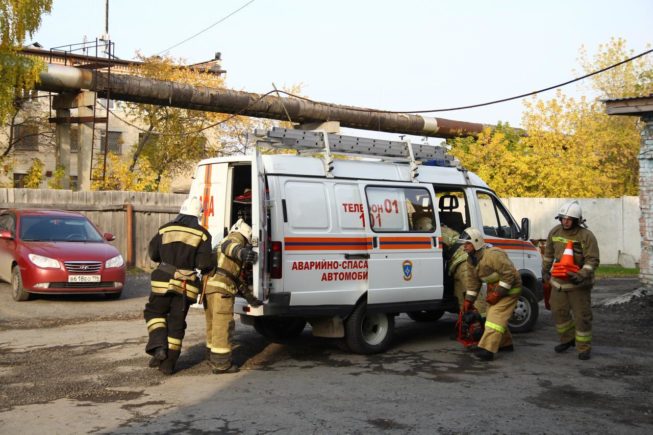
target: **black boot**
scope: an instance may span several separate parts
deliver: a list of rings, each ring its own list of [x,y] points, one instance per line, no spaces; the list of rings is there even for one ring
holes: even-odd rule
[[[175,373],[175,365],[180,355],[180,351],[170,350],[168,352],[167,358],[160,363],[159,367],[159,371],[167,375],[171,375]]]
[[[514,346],[515,345],[511,344],[499,348],[498,351],[501,352],[513,352],[514,350]]]
[[[167,358],[167,354],[166,349],[162,348],[157,348],[149,362],[149,367],[154,368],[156,368],[160,366],[161,362]]]
[[[474,351],[474,355],[479,359],[483,361],[492,361],[494,358],[494,353],[480,347]]]
[[[591,352],[588,348],[588,350],[583,351],[578,354],[578,359],[581,360],[589,360],[591,356]]]
[[[225,368],[218,368],[214,366],[211,367],[213,375],[214,374],[224,374],[235,373],[239,372],[239,367],[236,365],[232,363],[229,367]]]
[[[575,347],[575,341],[573,338],[571,341],[557,345],[553,348],[556,353],[561,353],[567,350],[571,347]]]

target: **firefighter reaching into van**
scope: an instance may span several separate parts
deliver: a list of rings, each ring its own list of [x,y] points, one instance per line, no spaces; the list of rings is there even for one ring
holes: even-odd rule
[[[551,230],[547,238],[542,267],[543,282],[550,281],[552,289],[550,297],[550,304],[560,342],[554,349],[557,353],[563,352],[576,345],[579,359],[586,360],[590,358],[592,334],[591,290],[594,284],[594,272],[600,263],[598,243],[593,233],[586,228],[580,205],[576,200],[562,206],[556,218],[561,222]],[[561,263],[568,263],[566,267]]]
[[[522,283],[520,275],[504,251],[500,249],[486,245],[482,234],[477,228],[466,228],[460,240],[463,244],[463,248],[468,255],[468,269],[465,298],[462,309],[466,312],[472,310],[483,283],[487,284],[487,295],[486,299],[488,306],[484,333],[477,347],[474,351],[474,355],[482,361],[492,361],[496,352],[501,351],[513,351],[512,337],[508,327],[508,322],[511,317],[521,292]]]
[[[243,219],[239,219],[232,227],[229,233],[216,247],[215,269],[209,278],[204,291],[204,295],[208,357],[208,362],[214,374],[229,373],[234,373],[238,371],[238,366],[232,363],[232,338],[234,327],[234,302],[236,294],[241,294],[249,304],[255,307],[259,306],[263,303],[254,297],[249,288],[248,284],[241,279],[242,268],[246,263],[254,264],[258,258],[257,253],[253,251],[251,245],[252,229]]]
[[[172,374],[180,354],[186,326],[185,319],[190,305],[196,301],[200,288],[199,279],[194,269],[199,269],[204,273],[212,269],[211,252],[211,234],[198,223],[203,211],[198,197],[190,197],[183,202],[178,216],[172,221],[162,226],[149,243],[148,252],[151,259],[160,265],[151,273],[151,294],[145,307],[144,314],[149,336],[145,351],[152,356],[150,367],[158,367],[164,374]]]

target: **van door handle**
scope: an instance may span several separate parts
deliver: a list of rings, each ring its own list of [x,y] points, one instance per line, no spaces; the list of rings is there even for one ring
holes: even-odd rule
[[[349,254],[347,253],[343,255],[346,257],[344,258],[349,260],[352,259],[356,260],[357,259],[369,259],[370,257],[370,255],[368,253],[364,254]]]

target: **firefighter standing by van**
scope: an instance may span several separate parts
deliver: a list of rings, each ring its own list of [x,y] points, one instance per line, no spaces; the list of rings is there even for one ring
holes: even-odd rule
[[[487,295],[486,299],[488,306],[484,333],[474,353],[477,358],[486,361],[492,361],[496,352],[501,351],[513,351],[512,337],[508,327],[508,322],[518,301],[522,284],[520,275],[504,251],[498,248],[487,246],[481,232],[475,228],[467,228],[463,233],[460,241],[464,243],[463,248],[469,257],[467,261],[469,266],[467,274],[465,300],[462,307],[465,312],[472,310],[483,283],[487,283]]]
[[[600,263],[598,243],[593,233],[586,228],[580,205],[576,200],[562,206],[556,218],[561,222],[552,229],[548,235],[543,259],[542,272],[543,282],[550,281],[552,289],[550,298],[550,302],[556,328],[561,342],[553,349],[558,353],[564,352],[571,347],[576,346],[579,360],[589,360],[591,351],[592,331],[591,291],[594,284],[594,272]],[[551,277],[552,265],[560,261],[569,241],[573,243],[573,256],[574,264],[580,268],[577,272],[567,272],[568,277]]]
[[[196,301],[200,290],[199,280],[195,269],[199,269],[204,273],[212,269],[211,254],[211,234],[198,223],[202,212],[201,204],[197,196],[184,200],[178,216],[172,221],[162,226],[149,243],[148,252],[151,259],[160,265],[151,273],[151,294],[144,310],[144,314],[149,336],[145,351],[151,355],[150,367],[158,367],[164,374],[172,374],[180,354],[186,326],[185,319],[190,305]]]
[[[251,306],[260,306],[262,302],[255,298],[249,289],[248,284],[241,279],[241,273],[243,266],[247,263],[255,263],[259,256],[253,251],[251,245],[252,229],[243,219],[239,219],[232,227],[229,233],[216,247],[216,266],[209,278],[204,290],[204,298],[208,355],[208,362],[214,374],[229,373],[234,373],[238,371],[238,366],[232,363],[232,336],[234,328],[234,309],[235,295],[242,294]]]

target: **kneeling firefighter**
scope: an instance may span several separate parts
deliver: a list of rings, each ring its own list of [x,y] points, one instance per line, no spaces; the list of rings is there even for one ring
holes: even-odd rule
[[[508,327],[508,322],[518,301],[522,284],[520,275],[504,251],[500,249],[486,245],[482,234],[477,228],[466,228],[460,240],[469,257],[467,261],[469,266],[467,276],[465,300],[463,304],[463,311],[467,312],[473,310],[473,305],[483,284],[487,283],[487,295],[486,300],[488,304],[484,333],[474,353],[477,358],[486,361],[493,360],[496,351],[513,351],[512,337]]]
[[[204,274],[212,269],[211,248],[211,234],[198,223],[202,212],[201,204],[197,196],[185,200],[177,217],[172,221],[160,227],[157,233],[149,243],[148,252],[151,259],[160,264],[151,274],[151,293],[144,312],[149,338],[145,351],[152,356],[149,367],[157,368],[165,374],[172,374],[180,354],[186,327],[185,319],[190,307],[197,299],[200,288],[200,282],[194,269],[200,269]]]
[[[249,304],[255,307],[259,306],[263,303],[255,298],[251,292],[247,283],[240,278],[243,266],[247,263],[254,264],[258,258],[258,254],[253,251],[251,244],[252,229],[243,219],[239,219],[232,227],[228,235],[216,246],[215,269],[209,277],[204,290],[204,300],[206,324],[208,363],[214,374],[227,373],[234,373],[238,371],[238,366],[232,363],[232,336],[234,328],[234,304],[236,295],[241,294]]]

